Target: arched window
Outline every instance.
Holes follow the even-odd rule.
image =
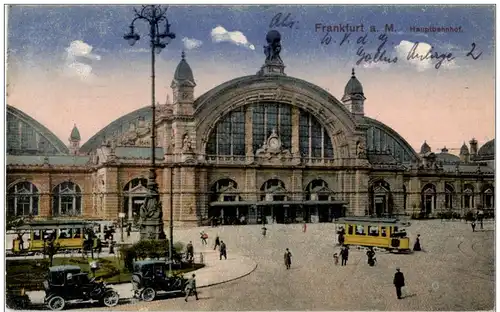
[[[53,216],[78,216],[82,214],[82,205],[81,190],[79,186],[72,182],[69,181],[58,184],[53,190],[53,197],[52,201],[53,205],[53,209],[52,212]]]
[[[27,181],[23,181],[15,184],[9,188],[8,193],[7,216],[27,216],[31,215],[34,216],[38,215],[39,211],[39,192],[35,185]]]
[[[209,219],[216,218],[222,219],[223,224],[238,224],[238,222],[244,222],[248,216],[249,212],[248,206],[246,206],[244,202],[242,206],[237,203],[231,204],[231,202],[240,202],[239,192],[237,189],[237,183],[231,179],[222,179],[215,182],[210,189],[211,207],[209,208],[208,215]]]
[[[136,178],[129,181],[124,187],[123,208],[122,212],[126,213],[127,222],[137,225],[140,217],[140,208],[144,201],[148,193],[147,186],[148,179],[144,178]]]
[[[237,184],[234,180],[230,179],[221,179],[214,183],[211,188],[211,202],[222,201],[226,202],[235,201],[239,201],[239,196],[237,192]]]
[[[466,209],[473,209],[474,205],[474,187],[470,184],[466,184],[465,186],[464,184],[463,195],[463,207]]]
[[[427,215],[431,214],[435,211],[436,207],[436,189],[435,185],[431,184],[428,184],[423,187],[421,196],[422,204],[422,212]]]
[[[283,201],[287,199],[286,192],[286,190],[284,182],[278,179],[271,179],[264,182],[260,189],[263,193],[261,196],[261,200],[270,201]]]
[[[222,118],[209,138],[207,146],[207,155],[226,155],[245,156],[245,108],[241,107],[231,112]]]
[[[445,185],[445,208],[450,210],[453,209],[453,202],[454,190],[453,186],[447,183]]]
[[[321,179],[316,179],[314,180],[313,180],[307,185],[306,190],[306,200],[321,201],[326,201],[331,200],[332,191],[328,188],[328,183]]]
[[[264,141],[269,137],[274,129],[279,136],[282,144],[282,148],[290,151],[292,140],[291,141],[292,131],[291,106],[289,105],[273,103],[262,103],[260,104],[256,104],[252,106],[253,116],[252,120],[253,120],[252,126],[253,130],[252,136],[253,142],[253,151],[254,153],[263,146]]]
[[[299,128],[299,150],[302,157],[307,157],[318,158],[322,157],[327,158],[333,158],[333,148],[331,140],[326,130],[313,115],[300,109]]]
[[[490,209],[494,208],[494,190],[492,186],[491,185],[487,185],[484,189],[483,194],[483,208]]]

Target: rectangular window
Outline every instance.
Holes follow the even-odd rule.
[[[348,233],[349,235],[353,235],[354,230],[354,226],[353,225],[349,225],[348,228]]]
[[[368,229],[368,235],[371,236],[379,236],[379,230],[378,226],[369,226]]]
[[[323,131],[322,127],[319,123],[315,118],[311,118],[311,149],[312,155],[310,156],[318,158],[322,157],[322,146],[323,148],[322,139],[322,135]]]
[[[42,236],[41,235],[41,230],[34,230],[33,233],[33,240],[41,240]]]
[[[233,146],[232,155],[245,156],[245,112],[241,109],[237,111],[233,111],[231,117],[231,124],[232,128],[231,130],[233,139],[232,146]]]
[[[465,195],[464,198],[464,207],[468,209],[472,208],[471,207],[470,202],[471,202],[470,195]]]
[[[266,134],[266,138],[269,137],[272,132],[273,128],[274,129],[279,132],[278,121],[278,105],[276,104],[268,104],[266,105],[267,115],[267,123]]]
[[[281,105],[280,108],[280,126],[279,133],[282,144],[284,149],[291,149],[292,130],[291,111],[291,106],[287,105]]]
[[[323,137],[324,135],[324,157],[327,158],[333,158],[333,153],[334,155],[332,143],[330,138],[325,128],[324,132]]]
[[[73,237],[76,238],[81,238],[81,229],[77,228],[78,229],[74,229],[74,233]]]
[[[309,157],[309,114],[301,110],[300,109],[299,122],[299,147],[300,153],[302,157]]]
[[[386,227],[381,227],[381,236],[383,237],[387,237],[387,231]]]
[[[254,153],[263,145],[264,141],[267,137],[265,135],[265,107],[262,105],[254,105],[253,108],[253,117],[252,115],[253,123],[253,151]]]
[[[362,235],[362,236],[366,235],[364,225],[356,225],[356,235]]]

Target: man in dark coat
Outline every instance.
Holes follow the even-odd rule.
[[[215,240],[214,249],[215,251],[218,245],[220,248],[220,240],[219,235],[217,235]]]
[[[394,276],[394,280],[393,282],[396,288],[396,292],[398,299],[402,299],[402,295],[401,290],[405,285],[405,281],[404,276],[402,272],[400,272],[400,268],[396,268],[396,272],[397,271]]]
[[[347,265],[347,264],[349,253],[347,246],[343,246],[345,247],[342,247],[341,253],[342,263],[341,261],[341,266],[343,266]]]
[[[225,243],[222,240],[220,243],[220,260],[222,260],[222,257],[224,257],[226,261],[227,259],[227,252]]]
[[[291,265],[291,259],[292,255],[288,248],[286,248],[286,250],[284,254],[284,261],[286,268],[286,269],[290,269]]]

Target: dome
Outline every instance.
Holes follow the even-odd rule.
[[[75,141],[80,141],[81,139],[81,137],[78,129],[76,125],[77,124],[75,124],[71,132],[70,139],[70,140]]]
[[[421,147],[420,154],[425,154],[431,152],[431,148],[426,142],[425,140]]]
[[[182,52],[182,58],[176,69],[174,76],[174,80],[179,81],[189,81],[194,83],[194,78],[192,70],[189,65],[185,59],[185,52]]]
[[[487,142],[479,149],[478,154],[480,156],[490,156],[495,154],[495,139],[494,139]]]
[[[464,142],[460,150],[460,155],[469,155],[469,150],[466,144],[464,143],[466,142]]]
[[[455,155],[448,153],[448,149],[445,147],[444,147],[439,154],[436,154],[437,160],[442,162],[445,163],[453,163],[460,162],[460,158],[456,155]]]
[[[357,94],[364,95],[363,90],[362,84],[360,82],[355,76],[354,67],[352,70],[352,74],[351,78],[348,82],[345,88],[344,94],[347,95],[353,95]]]

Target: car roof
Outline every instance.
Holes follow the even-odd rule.
[[[79,266],[71,265],[61,265],[59,266],[54,266],[49,268],[49,271],[52,272],[68,271],[72,270],[70,271],[80,270],[81,272],[81,268]]]

